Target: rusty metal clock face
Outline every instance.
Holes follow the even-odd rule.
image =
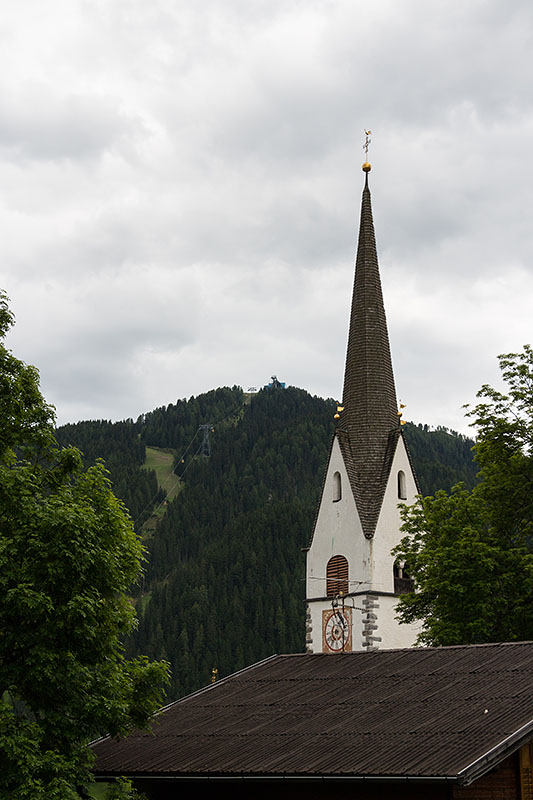
[[[352,618],[351,609],[333,609],[335,610],[323,611],[322,625],[323,631],[323,652],[329,652],[333,653],[344,652],[351,652],[352,648]]]

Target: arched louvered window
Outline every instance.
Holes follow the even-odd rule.
[[[342,495],[341,476],[338,471],[333,474],[333,502],[337,502],[341,499]]]
[[[398,499],[407,499],[406,486],[406,482],[405,473],[401,470],[397,474],[398,488]]]
[[[347,559],[341,555],[334,555],[328,562],[326,570],[326,593],[328,597],[333,597],[340,594],[347,594],[349,590],[349,569]]]

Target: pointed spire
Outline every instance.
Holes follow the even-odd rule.
[[[398,434],[397,402],[377,255],[368,178],[369,165],[366,161],[362,168],[366,173],[363,194],[345,373],[343,399],[344,409],[339,423],[338,436],[350,477],[365,536],[371,537],[375,529],[392,457],[390,452]]]

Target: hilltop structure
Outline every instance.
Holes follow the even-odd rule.
[[[319,507],[307,556],[307,648],[309,652],[342,652],[411,646],[416,638],[416,626],[399,625],[394,616],[398,595],[411,587],[404,565],[394,563],[391,551],[401,540],[399,503],[412,503],[419,492],[418,484],[403,435],[401,415],[397,401],[378,263],[368,179],[371,164],[365,163],[362,168],[365,173],[342,402],[336,415],[338,423],[332,442]]]

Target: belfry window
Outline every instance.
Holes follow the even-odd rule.
[[[349,590],[349,569],[347,559],[341,555],[335,555],[328,561],[326,571],[326,593],[328,597],[333,597],[340,594],[347,594]]]
[[[414,591],[414,581],[409,575],[405,562],[395,562],[393,569],[394,581],[394,594],[399,595],[408,593]]]
[[[342,495],[341,476],[338,471],[333,474],[333,502],[337,502],[341,499]]]
[[[397,477],[398,499],[407,499],[406,485],[406,481],[405,474],[401,469],[398,473]]]

